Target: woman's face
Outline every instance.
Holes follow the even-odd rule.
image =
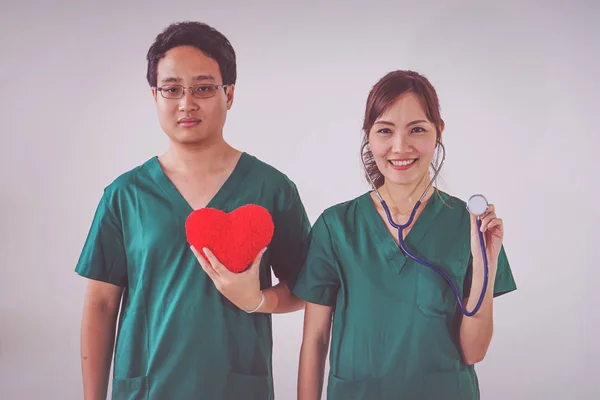
[[[369,133],[369,146],[379,170],[384,177],[387,184],[408,185],[416,185],[428,171],[435,152],[437,140],[436,127],[429,121],[418,97],[413,92],[408,92],[399,96],[382,115],[377,118]]]

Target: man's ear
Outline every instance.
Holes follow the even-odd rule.
[[[227,105],[227,110],[230,110],[232,106],[234,98],[235,85],[233,84],[231,84],[226,87]]]

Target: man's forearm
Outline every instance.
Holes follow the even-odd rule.
[[[264,290],[263,293],[265,297],[265,300],[263,304],[257,312],[264,313],[280,314],[293,312],[302,309],[304,306],[304,301],[293,295],[286,282],[281,282],[273,287]]]
[[[115,338],[115,333],[118,310],[109,310],[105,307],[95,304],[85,304],[82,321],[81,334],[81,360],[84,395],[84,400],[105,400],[107,397],[107,390]]]

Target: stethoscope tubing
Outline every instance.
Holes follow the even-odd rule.
[[[386,213],[389,222],[398,232],[398,239],[399,247],[405,255],[418,263],[430,268],[442,276],[450,286],[454,293],[463,314],[469,317],[475,315],[479,310],[483,302],[487,290],[488,280],[488,265],[484,241],[483,234],[481,231],[481,218],[477,218],[478,235],[480,240],[480,245],[483,256],[484,268],[484,279],[481,293],[477,303],[472,311],[467,311],[466,306],[463,302],[458,289],[450,277],[442,269],[423,260],[413,254],[409,250],[405,245],[403,237],[403,230],[410,226],[421,203],[420,199],[415,205],[407,223],[403,225],[399,225],[394,222],[386,202],[382,200],[382,205]]]
[[[432,269],[443,277],[450,286],[457,300],[463,314],[468,317],[475,315],[479,310],[486,295],[489,276],[489,270],[484,238],[481,229],[481,220],[478,215],[477,220],[478,234],[484,267],[484,274],[483,285],[480,296],[473,310],[468,312],[457,287],[449,276],[442,269],[423,260],[413,254],[405,245],[403,237],[403,230],[411,225],[413,221],[417,211],[440,171],[445,159],[445,148],[440,141],[438,145],[442,148],[443,156],[434,176],[420,198],[415,204],[408,221],[403,225],[399,225],[394,222],[389,209],[368,173],[366,166],[363,159],[363,167],[365,171],[373,189],[384,209],[389,222],[398,232],[398,241],[400,250],[409,258],[422,265]],[[363,145],[363,152],[365,146],[369,143],[368,142]]]

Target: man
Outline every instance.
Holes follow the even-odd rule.
[[[310,225],[295,185],[285,175],[253,156],[235,149],[224,141],[223,132],[227,111],[232,107],[236,77],[235,53],[228,40],[220,33],[203,23],[185,22],[171,25],[158,35],[148,52],[147,78],[152,90],[160,123],[171,144],[166,152],[121,175],[105,188],[76,269],[77,273],[89,279],[83,315],[81,341],[83,383],[86,400],[105,399],[114,344],[113,399],[155,399],[264,400],[273,398],[271,354],[272,350],[271,314],[293,312],[303,307],[302,301],[292,295],[287,283],[294,279],[305,255]],[[249,270],[239,274],[230,273],[209,250],[189,248],[185,233],[185,220],[193,210],[208,207],[228,212],[248,203],[261,205],[271,212],[275,226],[273,239],[265,253],[259,255]],[[281,282],[272,288],[270,266]],[[121,300],[122,305],[116,338],[117,317]],[[202,251],[208,256],[210,264],[199,255]]]

